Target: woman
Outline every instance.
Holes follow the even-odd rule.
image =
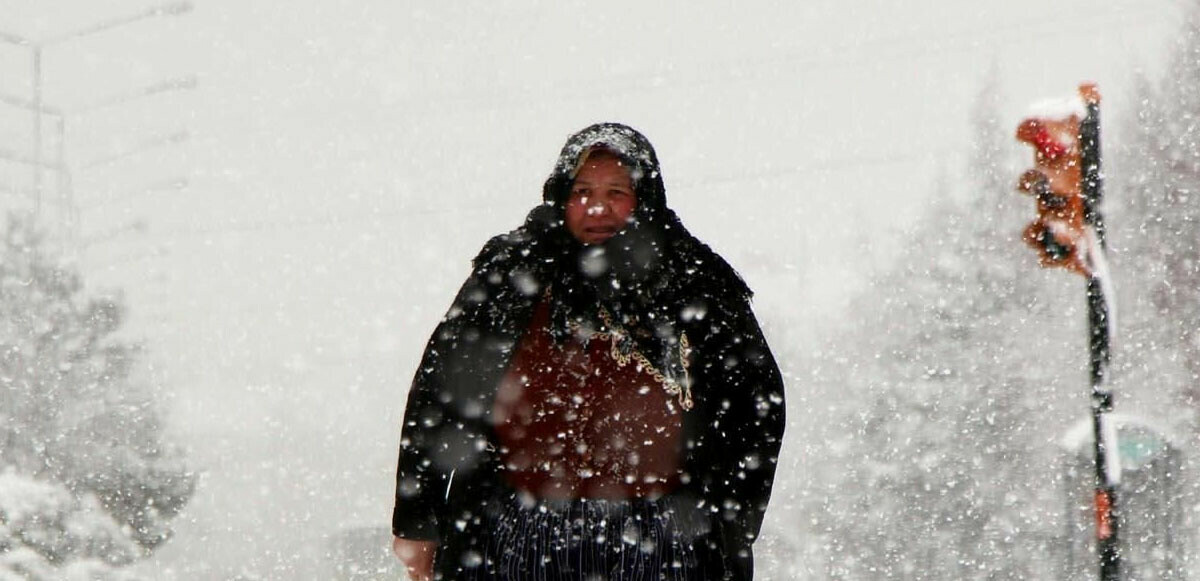
[[[396,549],[416,579],[750,579],[753,569],[751,546],[757,536],[770,493],[784,424],[782,377],[749,306],[751,291],[724,260],[687,232],[667,203],[655,151],[643,135],[623,124],[593,124],[569,138],[543,191],[543,200],[520,228],[489,241],[474,261],[473,271],[429,342],[410,392],[403,425],[393,523]]]

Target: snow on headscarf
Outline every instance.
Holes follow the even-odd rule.
[[[565,204],[575,174],[589,152],[594,149],[607,149],[617,154],[630,172],[638,196],[639,206],[656,211],[664,209],[666,204],[663,183],[656,152],[646,137],[628,126],[616,123],[598,123],[590,126],[572,135],[562,149],[552,172],[543,189],[543,201],[554,204]]]
[[[598,123],[569,136],[543,188],[543,204],[530,213],[525,225],[554,266],[550,279],[552,290],[552,318],[555,329],[565,333],[569,320],[587,329],[599,328],[598,312],[601,308],[615,316],[616,322],[632,331],[644,351],[665,357],[678,340],[677,319],[699,292],[725,293],[729,297],[749,298],[750,291],[730,266],[685,229],[675,213],[667,207],[664,184],[655,150],[647,138],[635,129],[619,123]],[[600,244],[586,246],[576,240],[565,228],[564,210],[577,170],[593,149],[606,149],[616,154],[629,169],[638,202],[627,228]],[[699,276],[701,270],[714,276]]]

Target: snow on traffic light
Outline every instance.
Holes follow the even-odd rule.
[[[1034,148],[1034,166],[1023,174],[1018,183],[1018,190],[1034,196],[1037,203],[1038,218],[1024,230],[1023,239],[1039,252],[1041,265],[1045,267],[1062,267],[1087,277],[1093,274],[1091,257],[1096,245],[1094,233],[1086,220],[1086,202],[1083,189],[1081,122],[1087,116],[1088,104],[1098,102],[1099,97],[1093,85],[1083,85],[1077,98],[1039,104],[1037,114],[1020,122],[1015,137]]]

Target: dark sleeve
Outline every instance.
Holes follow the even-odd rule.
[[[444,408],[437,399],[439,370],[444,364],[441,351],[452,347],[452,339],[459,331],[461,314],[454,318],[460,300],[456,300],[450,311],[438,326],[428,343],[409,391],[402,424],[397,473],[392,528],[394,536],[415,540],[437,540],[437,517],[446,501],[445,492],[450,474],[434,461],[433,454],[437,446],[436,438],[444,422]]]
[[[472,273],[457,294],[455,300],[428,342],[409,391],[402,424],[392,525],[393,535],[413,540],[437,540],[439,514],[444,515],[452,482],[477,467],[480,451],[478,444],[483,437],[471,411],[482,405],[480,383],[490,377],[480,362],[490,359],[484,350],[493,348],[486,333],[489,299],[495,286],[492,282],[502,244],[499,237],[489,242],[473,263]]]
[[[749,578],[752,565],[751,545],[758,536],[772,489],[785,423],[784,387],[779,369],[747,300],[738,300],[733,306],[723,309],[722,317],[713,324],[711,336],[705,346],[710,352],[703,360],[707,368],[703,376],[707,385],[697,387],[709,391],[715,401],[708,401],[711,418],[706,439],[713,461],[713,471],[705,477],[710,509],[731,567],[744,573],[736,578]]]

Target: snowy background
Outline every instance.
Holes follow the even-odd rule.
[[[757,291],[756,310],[788,380],[790,427],[759,559],[764,578],[858,578],[837,539],[868,538],[829,523],[829,515],[855,515],[849,481],[865,485],[875,476],[837,468],[900,461],[861,453],[864,444],[882,455],[900,432],[884,430],[886,446],[844,417],[922,417],[885,396],[892,387],[910,394],[904,370],[880,361],[889,337],[924,337],[925,307],[946,302],[935,273],[991,264],[1008,297],[1051,325],[1082,324],[1080,284],[1062,272],[1043,273],[1016,236],[1033,213],[1032,202],[1008,192],[1028,155],[1010,136],[1030,102],[1071,94],[1079,80],[1097,80],[1105,96],[1105,135],[1118,135],[1142,108],[1141,78],[1159,84],[1192,6],[1184,0],[1009,2],[821,0],[777,3],[585,2],[424,3],[194,0],[188,12],[115,23],[155,5],[152,0],[0,0],[0,33],[47,42],[42,51],[43,100],[63,111],[70,188],[48,177],[43,213],[48,231],[74,243],[89,289],[122,289],[131,317],[121,333],[147,347],[143,362],[165,405],[167,429],[199,476],[195,495],[174,523],[175,537],[134,570],[153,579],[323,579],[335,576],[339,546],[385,545],[403,398],[424,343],[485,239],[516,226],[533,203],[565,136],[597,120],[622,121],[642,130],[659,149],[670,202],[692,231],[728,258]],[[1042,400],[1060,413],[1036,425],[1017,412],[1011,428],[1042,448],[1086,410],[1082,330],[1069,325],[1038,340],[1080,369],[1021,378],[1043,391],[1022,392],[1022,406]],[[34,87],[29,46],[0,42],[0,94],[29,99]],[[9,106],[0,112],[0,152],[28,152],[33,142],[29,113]],[[981,214],[1001,242],[965,242],[971,253],[947,256],[940,237]],[[27,164],[0,163],[0,185],[8,208],[27,207],[32,183]],[[951,349],[1004,369],[1036,362],[994,357],[988,346],[1011,340],[997,330],[997,341],[948,339]],[[884,308],[899,287],[926,279],[929,287],[908,293],[909,313]],[[1122,176],[1110,174],[1110,198],[1121,196]],[[44,151],[55,153],[59,141],[48,124]],[[962,435],[949,428],[929,448]],[[900,569],[873,577],[916,578]],[[976,288],[956,273],[950,286]],[[76,36],[100,22],[114,27]],[[1042,292],[1042,302],[1013,294]]]

